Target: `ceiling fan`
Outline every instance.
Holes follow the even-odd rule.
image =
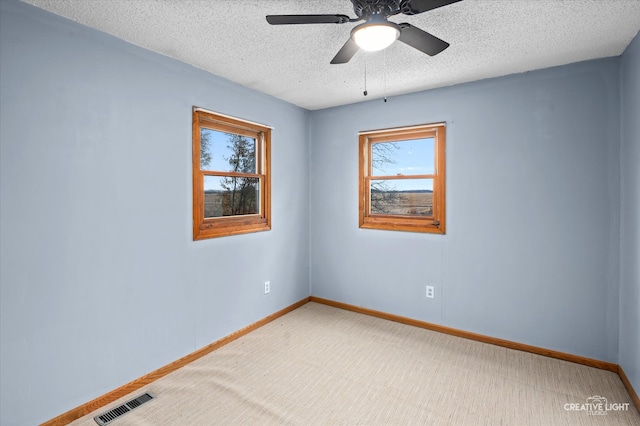
[[[408,23],[398,24],[388,21],[388,17],[398,14],[411,15],[418,14],[455,3],[462,0],[351,0],[357,18],[351,18],[347,15],[335,14],[285,15],[266,15],[267,22],[272,25],[307,24],[340,24],[361,21],[366,21],[352,29],[351,36],[332,60],[330,64],[338,64],[347,63],[359,49],[370,51],[382,50],[390,45],[397,39],[406,44],[431,56],[438,54],[447,48],[450,44]]]

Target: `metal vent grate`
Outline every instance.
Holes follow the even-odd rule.
[[[147,392],[117,407],[95,417],[94,418],[98,425],[104,426],[123,415],[129,412],[147,402],[155,398],[155,396],[151,393]]]

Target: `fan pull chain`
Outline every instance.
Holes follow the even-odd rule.
[[[364,76],[364,90],[363,95],[366,96],[368,95],[367,86],[367,58],[365,55],[365,59]]]
[[[386,104],[387,100],[387,76],[386,57],[386,48],[383,52],[383,70],[384,90],[384,101]]]

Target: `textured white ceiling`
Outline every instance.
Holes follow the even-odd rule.
[[[414,16],[396,15],[389,19],[395,22],[409,22],[449,42],[452,46],[433,58],[399,42],[382,52],[369,53],[359,52],[348,64],[330,65],[330,61],[347,39],[355,23],[342,24],[271,26],[265,20],[266,14],[345,14],[355,18],[350,0],[23,0],[31,4],[118,37],[131,43],[187,63],[245,86],[271,95],[307,109],[312,110],[412,92],[597,58],[620,55],[640,29],[640,0],[467,0]],[[365,66],[367,70],[368,97],[363,97]]]

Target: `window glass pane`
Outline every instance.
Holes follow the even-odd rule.
[[[234,134],[226,133],[206,128],[200,128],[200,166],[201,170],[212,170],[226,172],[256,173],[256,140],[250,137]]]
[[[260,199],[259,195],[260,187],[260,178],[232,177],[204,176],[204,217],[209,218],[238,215],[258,214]]]
[[[434,157],[435,153],[434,142],[434,138],[427,138],[393,142],[385,142],[373,143],[371,146],[372,153],[371,158],[372,176],[416,175],[421,174],[435,174],[435,164]]]
[[[387,214],[421,216],[433,216],[433,179],[389,179],[387,180],[371,180],[370,187],[370,214]]]

